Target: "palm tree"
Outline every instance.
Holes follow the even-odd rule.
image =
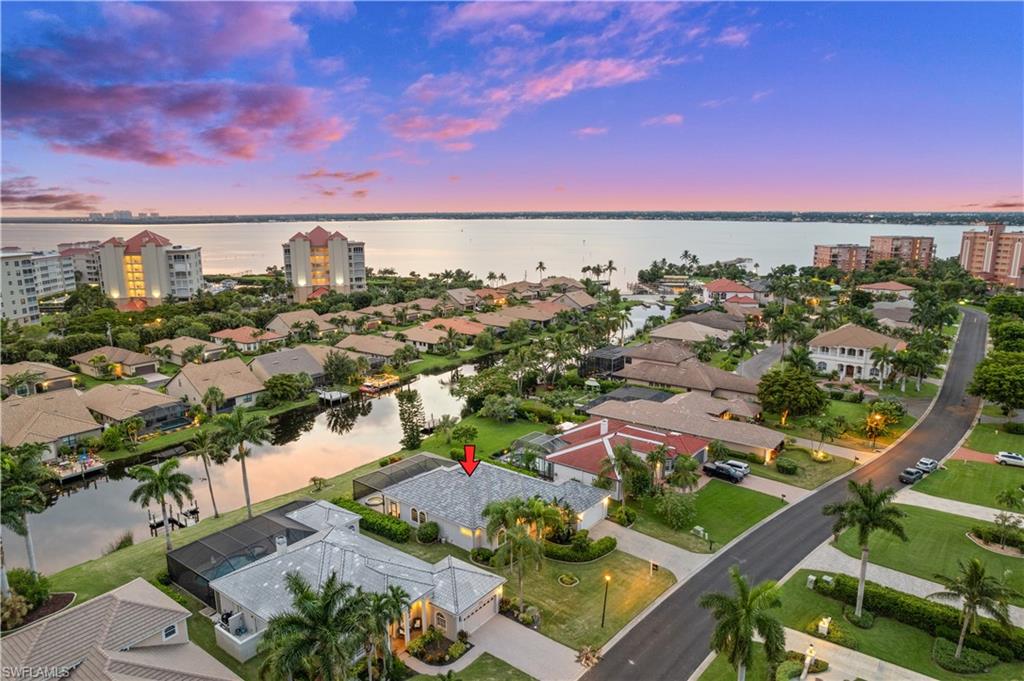
[[[48,505],[48,499],[43,490],[44,485],[55,478],[55,474],[41,462],[46,446],[39,443],[26,443],[14,448],[4,447],[0,450],[0,473],[3,483],[3,492],[0,496],[0,508],[2,508],[2,524],[25,538],[29,569],[33,572],[38,572],[28,515],[35,513],[42,513]],[[6,577],[3,582],[6,589]]]
[[[389,629],[391,623],[401,620],[403,613],[409,606],[409,595],[403,588],[390,584],[384,593],[368,593],[358,592],[357,619],[357,630],[368,655],[367,666],[367,681],[373,681],[373,668],[378,656],[378,651],[382,652],[382,678],[386,679],[390,668],[391,652]]]
[[[752,355],[755,348],[755,341],[754,334],[750,331],[744,329],[739,331],[734,331],[729,337],[728,342],[731,353],[736,353],[736,356],[741,359],[749,351]]]
[[[352,586],[339,580],[337,573],[331,572],[318,591],[313,589],[299,573],[286,574],[286,586],[292,597],[292,606],[289,610],[271,617],[258,649],[265,656],[259,670],[260,679],[292,679],[296,676],[321,681],[343,681],[354,677],[354,662],[360,648],[356,629],[360,611],[358,597],[352,593]]]
[[[183,363],[200,363],[203,357],[205,349],[202,344],[195,344],[187,347],[182,353],[182,359]]]
[[[622,486],[621,491],[624,506],[628,502],[629,492],[628,480],[630,476],[647,472],[647,466],[643,459],[634,453],[629,444],[624,443],[613,446],[612,457],[605,457],[600,464],[599,477],[614,480],[617,475]]]
[[[856,528],[861,554],[861,562],[855,614],[858,619],[862,613],[869,552],[869,539],[876,530],[888,533],[906,542],[908,537],[900,521],[906,514],[892,503],[896,492],[891,487],[876,491],[871,480],[862,485],[852,480],[847,484],[852,497],[845,502],[827,504],[823,510],[824,515],[835,517],[833,532],[836,537],[848,528]]]
[[[542,277],[547,268],[543,261],[539,261],[535,269],[539,274]]]
[[[784,360],[789,363],[791,368],[811,374],[815,372],[817,368],[812,358],[811,352],[808,348],[800,346],[794,346],[785,357]]]
[[[450,444],[452,440],[452,432],[458,423],[458,418],[447,414],[440,417],[436,423],[433,432],[443,438],[445,444]]]
[[[870,349],[872,361],[872,367],[879,372],[879,393],[884,389],[884,382],[891,364],[896,354],[894,350],[890,349],[886,343],[882,345],[874,347]]]
[[[611,274],[619,269],[615,265],[613,260],[609,259],[606,265],[604,266],[603,271],[608,274],[608,280],[610,285],[611,279]]]
[[[799,330],[800,325],[796,320],[789,316],[783,315],[774,320],[770,325],[768,336],[770,340],[781,343],[783,347],[783,354],[786,354],[786,343],[794,337]]]
[[[702,362],[709,362],[712,358],[719,348],[719,342],[716,338],[710,337],[692,344],[692,348],[698,360]]]
[[[134,416],[121,422],[121,426],[128,437],[131,444],[133,445],[137,445],[139,435],[146,425],[145,420],[140,416]]]
[[[1024,496],[1019,488],[1008,488],[997,492],[995,497],[996,503],[1010,511],[1019,511],[1024,508]]]
[[[19,389],[25,386],[31,387],[41,381],[44,377],[43,373],[30,370],[10,374],[4,377],[3,381],[4,387],[8,390],[10,394],[17,394]]]
[[[663,476],[664,467],[667,461],[668,446],[660,444],[649,452],[646,457],[646,462],[651,471],[652,481],[656,484]]]
[[[711,639],[711,647],[717,653],[725,655],[737,673],[737,681],[745,681],[747,668],[753,663],[754,646],[753,641],[755,633],[763,639],[766,657],[771,662],[780,661],[785,653],[785,631],[783,625],[768,611],[782,606],[776,582],[769,580],[751,588],[745,577],[740,574],[738,567],[734,565],[729,572],[733,587],[734,595],[718,592],[708,593],[702,596],[699,602],[700,606],[711,611],[716,623]]]
[[[206,410],[208,416],[214,416],[218,408],[223,405],[226,399],[224,394],[220,388],[216,386],[210,386],[205,392],[201,398],[201,402]]]
[[[892,371],[899,375],[901,382],[901,392],[906,392],[906,382],[908,375],[914,371],[914,360],[908,350],[901,350],[894,353],[890,361],[890,367]]]
[[[1010,598],[1020,597],[1020,594],[1008,586],[1003,580],[987,574],[985,565],[977,558],[972,558],[966,565],[958,560],[959,574],[954,577],[936,574],[934,580],[944,586],[945,590],[930,595],[930,597],[948,601],[962,602],[961,611],[962,626],[955,654],[955,658],[960,658],[968,631],[977,632],[977,616],[979,611],[989,616],[1002,626],[1008,628],[1012,627],[1007,603]]]
[[[699,482],[700,476],[699,469],[700,463],[697,459],[688,456],[676,458],[673,471],[667,481],[672,485],[681,488],[688,492],[693,490]]]
[[[184,499],[192,500],[194,498],[191,489],[192,477],[177,470],[181,463],[176,457],[163,462],[157,469],[142,464],[135,466],[128,470],[128,475],[141,483],[130,494],[130,500],[147,508],[152,501],[160,501],[162,519],[166,543],[166,549],[169,553],[172,549],[170,526],[167,509],[168,496],[180,507],[184,505]]]
[[[485,279],[493,287],[494,283],[497,279],[497,276],[494,271],[489,271]]]
[[[518,585],[518,609],[522,612],[524,605],[524,579],[526,568],[532,565],[539,571],[543,564],[543,549],[541,541],[535,540],[530,534],[527,528],[521,524],[517,524],[505,529],[505,541],[498,549],[494,555],[495,565],[500,568],[510,565]],[[494,538],[488,535],[489,540]]]
[[[500,272],[502,273],[499,273],[497,278],[499,282],[503,284],[507,281],[507,277],[504,272]]]
[[[188,445],[188,449],[202,461],[211,499],[214,514],[214,518],[219,518],[219,513],[215,498],[209,466],[211,462],[218,465],[226,463],[230,456],[221,443],[209,430],[200,429]]]
[[[532,524],[535,529],[535,535],[538,541],[544,541],[547,535],[547,530],[558,526],[562,521],[562,517],[558,508],[552,504],[538,497],[533,497],[526,502],[526,514],[525,519]]]
[[[239,409],[226,414],[220,414],[215,421],[217,435],[226,449],[237,447],[235,458],[241,463],[241,467],[244,493],[248,518],[253,518],[246,465],[246,458],[249,452],[246,447],[246,443],[257,445],[263,444],[269,441],[271,437],[268,418],[261,415],[248,415],[244,409]]]

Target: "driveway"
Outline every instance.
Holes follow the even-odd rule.
[[[612,521],[605,519],[590,530],[590,536],[595,539],[610,535],[616,538],[618,549],[645,560],[652,561],[670,570],[678,581],[683,581],[711,558],[711,554],[700,554],[691,552],[628,528],[623,527]]]
[[[813,490],[809,490],[791,485],[771,479],[754,475],[748,475],[741,484],[742,487],[754,490],[775,497],[784,499],[787,503],[793,503],[813,492]]]
[[[774,344],[769,346],[752,357],[742,362],[737,365],[736,373],[745,377],[757,380],[782,358],[782,344]]]
[[[576,652],[568,647],[499,614],[491,619],[471,635],[471,641],[483,652],[487,652],[541,681],[575,681],[584,671],[583,667],[575,662]]]

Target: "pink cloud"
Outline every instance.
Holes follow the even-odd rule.
[[[724,98],[712,99],[702,101],[699,105],[703,108],[719,108],[734,103],[737,99],[733,96]]]
[[[351,196],[356,199],[363,199],[367,197],[369,193],[369,191],[365,189],[361,189],[352,191]]]
[[[642,122],[642,126],[677,126],[683,124],[684,120],[683,115],[676,113],[670,113],[649,118]]]
[[[751,102],[759,102],[766,98],[770,96],[774,93],[774,89],[767,89],[754,92],[751,96]]]
[[[757,26],[727,26],[713,39],[713,43],[730,47],[744,47],[748,45],[751,35]]]
[[[656,63],[652,60],[635,61],[626,59],[608,58],[596,60],[581,60],[558,67],[527,81],[523,89],[523,100],[529,102],[541,102],[564,97],[575,91],[593,88],[606,87],[639,81],[649,78],[656,69]]]
[[[472,135],[495,130],[499,125],[499,120],[486,117],[459,117],[445,114],[438,116],[414,114],[405,116],[393,115],[385,119],[385,124],[392,135],[407,142],[428,141],[443,143],[461,140]]]
[[[32,176],[24,176],[2,181],[0,188],[0,201],[5,209],[15,209],[88,212],[96,210],[102,198],[96,195],[77,192],[60,187],[40,187],[37,178]]]
[[[467,141],[459,141],[455,142],[445,142],[440,145],[443,150],[451,152],[459,153],[468,151],[474,148],[474,143]]]
[[[381,174],[379,170],[372,170],[355,172],[345,171],[328,171],[322,168],[319,168],[309,173],[301,174],[298,177],[303,180],[322,179],[335,179],[343,181],[357,183],[371,181],[379,178]]]
[[[607,134],[609,128],[603,127],[583,127],[573,131],[572,134],[580,138],[599,136]]]
[[[574,24],[599,21],[607,17],[615,8],[614,3],[596,2],[473,2],[459,4],[451,12],[443,14],[439,27],[439,34],[474,30],[494,26],[508,26],[513,24],[530,23],[546,26],[562,23]]]

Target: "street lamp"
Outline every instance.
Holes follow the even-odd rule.
[[[611,576],[606,574],[604,577],[605,581],[605,587],[603,603],[601,625],[602,629],[605,626],[606,612],[609,585],[611,580]]]
[[[802,680],[807,678],[810,667],[816,658],[816,652],[813,643],[811,643],[805,653],[805,657],[804,666],[800,678]]]

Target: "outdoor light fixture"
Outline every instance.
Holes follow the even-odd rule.
[[[605,625],[606,613],[608,594],[608,590],[611,579],[609,574],[604,575],[605,583],[605,588],[602,611],[601,627],[603,628]]]

